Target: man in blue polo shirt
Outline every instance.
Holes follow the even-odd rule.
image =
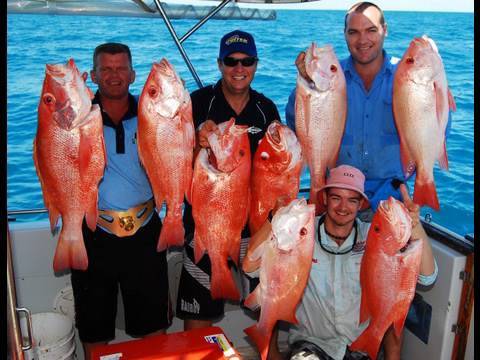
[[[359,2],[346,11],[344,33],[350,56],[340,62],[345,75],[347,86],[347,120],[338,158],[337,165],[346,164],[359,168],[366,177],[365,192],[370,200],[371,208],[369,212],[363,214],[363,219],[368,220],[376,209],[380,200],[387,199],[389,195],[401,200],[399,185],[407,180],[403,173],[400,155],[400,142],[393,116],[392,104],[393,84],[398,58],[390,57],[383,48],[384,39],[387,34],[387,27],[382,10],[371,2]],[[286,119],[288,127],[295,128],[295,88],[289,97],[286,109]],[[300,74],[308,79],[305,69],[305,52],[301,52],[296,59],[296,65]],[[451,121],[446,129],[448,134]]]
[[[88,270],[72,270],[71,277],[75,303],[75,320],[84,349],[85,359],[89,359],[91,345],[97,343],[105,343],[114,339],[118,289],[120,288],[124,306],[126,333],[133,337],[141,337],[154,333],[164,333],[171,322],[171,316],[168,287],[168,269],[165,251],[158,253],[156,248],[162,222],[155,210],[151,186],[139,160],[137,146],[137,98],[129,94],[129,86],[135,79],[130,50],[125,44],[108,43],[97,46],[93,56],[93,69],[90,73],[92,81],[99,86],[93,102],[99,104],[102,111],[103,126],[107,160],[104,176],[99,186],[97,229],[91,232],[84,223],[83,234],[89,261]]]

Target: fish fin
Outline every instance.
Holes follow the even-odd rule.
[[[434,180],[428,180],[427,182],[419,181],[418,173],[415,180],[414,189],[413,201],[420,206],[426,205],[439,212],[439,203],[436,190]]]
[[[449,169],[447,152],[446,147],[446,142],[444,139],[443,147],[441,148],[441,152],[439,158],[438,157],[439,165],[442,169],[447,170]]]
[[[83,126],[80,129],[80,139],[78,151],[79,167],[79,174],[89,174],[90,170],[89,168],[92,160],[92,156],[94,147],[93,144],[93,140],[90,134],[85,133]]]
[[[455,112],[457,108],[456,107],[456,103],[452,94],[449,88],[447,90],[448,94],[448,98],[449,108],[451,111]]]
[[[405,321],[408,314],[408,310],[403,317],[397,320],[393,323],[395,334],[398,338],[400,337],[403,331]]]
[[[87,225],[90,230],[95,231],[97,223],[98,215],[98,208],[97,204],[98,198],[98,192],[96,192],[90,201],[89,208],[87,209],[86,216],[85,215]]]
[[[253,341],[256,345],[257,348],[260,353],[262,360],[266,360],[268,355],[271,336],[271,331],[264,331],[256,324],[255,324],[243,330]]]
[[[416,166],[416,165],[411,155],[407,145],[403,138],[400,136],[400,151],[401,159],[403,170],[404,173],[406,178],[408,178],[415,172]]]
[[[361,298],[360,311],[359,320],[359,324],[361,324],[371,317],[370,311],[369,310],[368,301],[366,293],[366,291],[362,290]]]
[[[50,229],[52,233],[54,233],[57,226],[60,215],[59,211],[56,208],[52,207],[48,207],[49,213]]]
[[[82,233],[80,227],[80,231],[75,231],[63,229],[60,234],[55,252],[53,263],[53,268],[56,273],[71,268],[73,269],[86,270],[88,266],[88,259]]]
[[[184,242],[184,237],[185,233],[183,223],[181,216],[173,216],[167,212],[163,222],[157,246],[157,251],[160,252],[171,246],[183,246]]]
[[[260,267],[261,263],[261,259],[265,250],[266,240],[258,245],[252,250],[251,248],[247,249],[247,253],[242,262],[242,270],[247,273],[254,272]],[[269,239],[272,237],[270,232]]]
[[[185,174],[185,184],[184,189],[185,187],[184,193],[186,201],[190,204],[192,203],[192,189],[193,169],[191,165],[192,164],[187,164]]]
[[[238,290],[233,279],[232,274],[227,264],[226,259],[220,259],[210,258],[211,262],[211,293],[212,299],[226,299],[235,300],[235,301],[240,299],[240,295]]]
[[[373,331],[373,327],[372,328],[371,323],[361,334],[349,347],[351,351],[361,351],[367,353],[371,359],[376,359],[377,355],[382,339],[377,337]]]
[[[244,302],[244,305],[253,311],[257,310],[260,306],[261,291],[261,287],[260,286],[256,286],[255,290],[248,295]]]

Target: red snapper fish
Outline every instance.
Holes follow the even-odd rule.
[[[305,58],[306,71],[313,83],[307,82],[301,75],[297,76],[295,111],[295,125],[298,138],[302,146],[303,152],[310,171],[310,202],[316,205],[316,214],[323,213],[325,209],[318,190],[325,184],[326,170],[335,167],[345,126],[347,110],[346,83],[344,74],[332,47],[327,45],[321,49],[313,43],[307,50]]]
[[[240,247],[241,233],[247,221],[250,201],[250,186],[251,158],[248,134],[248,127],[236,125],[233,119],[218,125],[220,136],[213,133],[208,137],[210,149],[201,149],[195,161],[192,185],[192,213],[195,223],[194,246],[195,263],[199,262],[206,251],[211,261],[211,295],[213,299],[226,299],[239,300],[239,294],[227,263],[229,256],[238,266]]]
[[[361,296],[360,315],[359,323],[363,323],[370,318],[369,325],[362,333],[350,346],[351,350],[367,352],[371,359],[376,359],[380,344],[388,328],[393,324],[396,336],[401,335],[407,314],[414,295],[419,272],[423,245],[421,240],[410,241],[412,222],[407,210],[400,201],[391,197],[387,200],[382,200],[372,220],[367,238],[365,252],[362,259],[360,270]]]
[[[167,208],[157,247],[158,252],[172,246],[182,246],[184,242],[184,228],[182,218],[184,195],[190,203],[190,192],[193,169],[193,150],[195,142],[195,137],[190,96],[172,65],[164,58],[158,63],[154,62],[150,73],[145,84],[139,100],[138,123],[138,150],[140,159],[145,169],[153,190],[156,206],[159,212],[165,200]]]
[[[307,205],[306,199],[293,199],[289,205],[281,208],[276,212],[272,220],[272,229],[270,238],[251,253],[247,252],[246,257],[255,262],[255,257],[261,257],[259,274],[260,282],[253,292],[246,298],[245,305],[253,310],[260,305],[261,311],[258,323],[244,330],[255,343],[261,354],[263,360],[267,358],[272,331],[277,321],[281,320],[293,323],[298,323],[295,314],[296,308],[301,299],[309,277],[312,261],[315,235],[314,228],[315,205]]]
[[[85,270],[88,266],[88,260],[82,233],[82,224],[84,217],[89,228],[95,231],[98,214],[97,202],[98,198],[98,184],[103,176],[106,160],[102,119],[99,106],[90,102],[94,95],[86,85],[72,58],[65,64],[47,64],[45,77],[38,109],[38,124],[33,146],[33,157],[35,166],[41,185],[45,205],[49,213],[50,224],[53,231],[61,215],[62,224],[52,266],[56,272],[71,268]]]
[[[294,132],[286,126],[277,121],[273,121],[269,126],[264,136],[260,141],[253,159],[251,188],[252,200],[249,218],[249,225],[252,235],[256,233],[268,217],[269,211],[273,209],[278,197],[284,197],[287,203],[297,197],[299,189],[300,175],[303,160],[302,156],[301,147]]]
[[[455,102],[447,84],[447,80],[443,64],[436,45],[433,40],[425,35],[421,38],[415,38],[410,44],[397,68],[395,75],[393,89],[393,106],[394,116],[400,139],[401,158],[405,175],[409,178],[416,169],[413,201],[419,205],[427,205],[435,210],[439,210],[439,204],[434,179],[433,170],[434,164],[437,159],[441,168],[448,169],[445,133],[448,121],[449,109],[456,110]]]

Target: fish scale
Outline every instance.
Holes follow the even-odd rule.
[[[198,263],[206,252],[211,262],[211,295],[213,299],[226,299],[239,300],[239,292],[234,282],[227,262],[230,257],[238,265],[240,248],[241,233],[247,221],[250,199],[250,183],[251,161],[250,146],[246,126],[236,126],[233,117],[230,121],[219,124],[220,139],[216,139],[217,135],[213,134],[209,136],[210,149],[220,159],[216,167],[212,165],[207,149],[201,149],[195,161],[192,185],[192,214],[195,222],[194,247],[195,262]],[[220,171],[221,167],[228,168],[228,172]]]
[[[433,175],[433,168],[437,158],[441,168],[448,169],[448,163],[445,134],[449,116],[449,110],[455,110],[456,106],[452,95],[449,90],[443,63],[434,41],[425,35],[421,38],[415,38],[410,44],[398,66],[394,78],[392,102],[395,122],[399,133],[401,158],[405,176],[410,177],[416,170],[413,201],[421,206],[426,205],[435,210],[440,208]]]
[[[297,75],[297,81],[295,107],[295,126],[298,138],[302,146],[303,153],[310,171],[310,202],[316,205],[316,214],[322,213],[325,209],[324,205],[319,193],[319,189],[324,186],[327,170],[335,167],[345,126],[347,105],[345,77],[332,47],[328,45],[320,49],[313,42],[306,52],[305,61],[307,74],[313,80],[313,84],[307,82],[301,75]]]
[[[92,93],[85,84],[73,60],[71,58],[66,65],[54,65],[48,64],[38,109],[38,125],[34,143],[33,155],[35,167],[40,180],[45,204],[49,212],[50,224],[53,232],[60,215],[62,219],[62,227],[58,240],[53,262],[54,271],[62,271],[70,268],[85,270],[88,266],[88,260],[82,233],[82,222],[85,217],[88,226],[92,231],[96,228],[98,189],[98,185],[103,175],[106,161],[102,119],[99,106],[91,104]],[[65,111],[64,104],[69,104],[71,110]]]
[[[162,251],[173,246],[182,246],[184,242],[184,228],[182,218],[182,213],[184,198],[190,201],[190,192],[192,176],[192,163],[195,140],[190,97],[180,78],[166,58],[157,63],[153,63],[152,67],[139,99],[138,124],[138,150],[140,160],[145,169],[153,191],[156,206],[158,212],[165,201],[167,209],[158,241],[157,250]]]

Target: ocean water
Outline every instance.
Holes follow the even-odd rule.
[[[108,41],[124,42],[131,47],[137,79],[131,88],[133,93],[140,93],[153,62],[165,57],[173,63],[191,91],[195,90],[197,86],[161,19],[84,16],[8,14],[7,22],[7,210],[39,209],[44,207],[39,183],[32,160],[32,142],[36,132],[37,110],[46,63],[62,63],[72,57],[81,71],[90,71],[93,49],[97,44]],[[384,46],[389,54],[401,57],[413,37],[427,34],[435,40],[443,59],[449,84],[457,104],[447,145],[450,171],[443,171],[435,164],[434,175],[441,208],[439,213],[424,207],[422,214],[431,214],[433,221],[461,235],[474,232],[474,14],[469,13],[387,12],[388,34]],[[204,85],[215,82],[219,77],[216,61],[219,40],[224,33],[239,28],[250,32],[255,36],[260,60],[253,87],[272,99],[277,105],[283,121],[286,102],[296,79],[295,58],[299,51],[304,49],[314,40],[318,45],[331,44],[340,59],[349,55],[343,36],[343,11],[301,11],[277,10],[277,19],[272,21],[248,20],[211,20],[185,41],[184,46]],[[177,34],[182,36],[195,24],[196,20],[174,20],[173,25]],[[17,217],[17,222],[46,217],[46,215]],[[302,186],[308,186],[309,182],[306,173],[302,178]],[[88,79],[88,85],[95,91],[95,86]]]

